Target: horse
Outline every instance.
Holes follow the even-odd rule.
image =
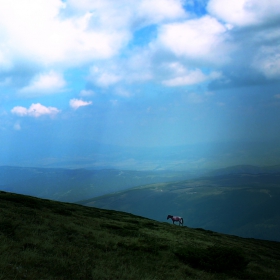
[[[170,217],[172,220],[174,225],[174,222],[179,222],[179,226],[182,225],[183,227],[183,218],[178,216],[176,216],[168,215],[167,217],[167,221]]]

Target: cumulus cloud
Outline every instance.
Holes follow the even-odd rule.
[[[16,0],[12,3],[6,0],[2,0],[0,6],[0,28],[2,31],[0,35],[0,39],[6,46],[9,51],[5,53],[13,60],[19,57],[41,64],[50,65],[60,63],[67,65],[75,65],[86,62],[90,59],[108,58],[117,53],[124,43],[128,42],[129,36],[127,30],[111,30],[104,28],[100,29],[90,24],[94,20],[94,12],[87,11],[81,14],[68,15],[63,17],[59,16],[65,11],[69,4],[63,1],[57,0]]]
[[[90,60],[107,59],[117,54],[133,37],[133,31],[151,24],[156,24],[184,17],[185,13],[181,0],[146,0],[138,1],[122,0],[118,1],[110,0],[99,1],[79,0],[16,0],[12,2],[8,0],[1,0],[0,7],[0,59],[8,68],[16,59],[32,61],[45,66],[61,64],[71,66],[80,65],[86,63]]]
[[[212,80],[222,77],[221,73],[214,71],[209,74],[204,74],[201,70],[197,68],[193,70],[189,70],[182,65],[183,64],[176,62],[174,62],[167,65],[167,69],[168,67],[173,77],[169,79],[165,79],[162,83],[167,86],[175,86],[192,85],[205,82],[206,81]]]
[[[48,107],[41,105],[43,104],[38,103],[34,104],[34,102],[29,108],[18,106],[14,107],[11,111],[12,113],[21,117],[27,116],[34,117],[39,117],[45,115],[53,116],[59,113],[61,111],[54,107]]]
[[[227,28],[216,20],[215,18],[209,16],[205,16],[200,18],[177,23],[166,24],[160,27],[160,29],[157,44],[164,47],[179,57],[184,57],[190,59],[203,60],[215,62],[221,62],[226,59],[224,50],[225,46]]]
[[[97,86],[102,87],[114,86],[120,83],[125,83],[129,84],[136,83],[140,82],[141,83],[149,81],[153,79],[153,52],[146,48],[138,49],[129,53],[131,54],[124,59],[118,57],[107,62],[99,63],[95,63],[90,69],[88,79],[90,82]]]
[[[237,0],[233,1],[215,0],[210,0],[207,7],[209,13],[225,22],[238,26],[246,26],[253,25],[262,24],[268,21],[279,20],[280,6],[278,0],[263,1],[257,0]]]
[[[68,0],[69,8],[83,13],[87,11],[94,11],[94,22],[98,27],[102,29],[106,26],[112,29],[128,29],[126,28],[138,29],[150,24],[157,24],[168,21],[179,19],[186,16],[186,13],[182,5],[184,1],[180,0],[139,0],[141,1],[121,0],[117,1],[111,0],[96,1],[84,0]]]
[[[57,73],[53,71],[49,71],[51,72],[43,74],[36,75],[36,76],[31,82],[28,86],[25,87],[20,90],[21,93],[27,93],[38,94],[51,93],[59,91],[65,87],[66,83],[66,82],[61,74]]]
[[[124,84],[158,82],[166,86],[193,85],[218,78],[218,73],[234,73],[233,77],[239,74],[231,69],[240,69],[242,63],[261,72],[265,77],[275,79],[279,73],[278,49],[273,44],[279,40],[279,31],[267,32],[265,23],[271,24],[279,18],[280,10],[279,0],[264,1],[254,0],[236,0],[229,3],[223,0],[209,0],[205,14],[199,13],[195,16],[195,8],[206,5],[206,1],[199,1],[194,5],[194,1],[174,0],[141,0],[137,1],[125,0],[116,1],[112,0],[95,1],[87,0],[16,0],[12,1],[0,0],[0,72],[27,67],[31,71],[24,77],[18,78],[20,86],[27,85],[20,90],[20,93],[30,96],[61,92],[66,86],[66,78],[61,73],[66,69],[74,70],[76,66],[83,68],[83,74],[88,71],[87,80],[95,86],[106,88],[110,87],[125,88]],[[179,61],[184,70],[180,73],[165,72],[158,66],[171,61]],[[247,26],[263,23],[263,29],[258,26],[258,30],[263,30],[259,40],[248,44],[251,33],[257,34],[256,29]],[[91,96],[93,92],[86,90],[80,91],[80,97]],[[32,72],[34,77],[30,82],[22,81]],[[192,6],[193,10],[192,17],[186,10]],[[34,75],[35,70],[40,74]]]
[[[197,69],[193,71],[192,71],[186,75],[177,77],[163,81],[163,84],[169,86],[178,86],[187,85],[191,85],[203,82],[207,79],[206,75],[203,74],[201,70]]]
[[[138,2],[138,7],[135,7],[138,12],[138,14],[139,18],[146,19],[147,24],[153,24],[162,22],[170,20],[178,19],[186,17],[187,15],[182,6],[183,2],[184,1],[178,0],[144,0]]]
[[[84,101],[80,99],[71,99],[69,103],[70,107],[71,107],[75,110],[76,110],[81,107],[90,105],[93,103],[90,101]]]

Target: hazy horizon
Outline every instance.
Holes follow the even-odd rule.
[[[280,163],[280,125],[280,47],[279,42],[280,6],[277,0],[262,2],[255,0],[239,0],[232,2],[221,0],[142,0],[137,2],[129,0],[112,1],[44,0],[2,0],[0,7],[0,165],[36,166],[45,167],[107,167],[144,170],[203,168],[218,168],[239,164],[272,165]]]
[[[204,170],[208,169],[211,170],[229,167],[239,165],[269,166],[280,165],[279,157],[280,153],[278,146],[278,142],[262,143],[264,142],[243,142],[221,143],[199,143],[180,146],[166,147],[121,147],[119,146],[84,143],[81,148],[76,148],[74,152],[69,152],[68,147],[62,145],[57,153],[42,150],[42,146],[40,142],[32,147],[32,153],[18,153],[13,157],[9,151],[1,150],[1,159],[0,166],[13,166],[30,167],[53,168],[67,168],[74,169],[78,168],[93,169],[106,169],[110,168],[124,170],[170,170],[179,171]],[[18,145],[14,145],[19,149]]]

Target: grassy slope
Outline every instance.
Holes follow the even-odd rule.
[[[235,174],[231,175],[199,178],[191,180],[169,183],[155,184],[136,188],[96,198],[81,202],[83,205],[128,212],[160,221],[165,221],[165,213],[179,215],[185,218],[185,224],[191,227],[199,227],[228,234],[238,235],[244,237],[251,237],[270,240],[280,241],[280,176],[276,174]]]
[[[126,213],[87,207],[74,204],[51,201],[15,194],[0,192],[0,279],[132,279],[268,279],[280,279],[280,243],[229,236],[199,229],[194,229],[158,222]]]

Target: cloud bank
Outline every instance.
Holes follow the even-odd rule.
[[[279,24],[280,6],[277,0],[266,1],[250,0],[239,0],[229,3],[222,0],[210,0],[205,7],[205,14],[197,15],[191,7],[202,5],[202,1],[191,4],[182,0],[143,0],[135,2],[128,0],[113,1],[109,0],[100,1],[56,0],[18,0],[12,1],[2,0],[0,6],[0,61],[3,80],[8,78],[16,80],[19,68],[26,73],[18,85],[20,93],[32,95],[61,92],[68,82],[63,73],[77,67],[84,67],[91,84],[101,88],[116,86],[121,83],[144,82],[153,81],[165,86],[192,85],[187,75],[175,76],[160,69],[162,65],[170,63],[185,67],[191,73],[196,73],[197,81],[203,83],[210,72],[220,72],[233,82],[239,77],[230,75],[229,69],[239,67],[242,62],[247,65],[247,71],[256,72],[268,79],[278,79],[279,73]],[[249,29],[257,25],[258,29]],[[198,71],[202,72],[199,80]]]

